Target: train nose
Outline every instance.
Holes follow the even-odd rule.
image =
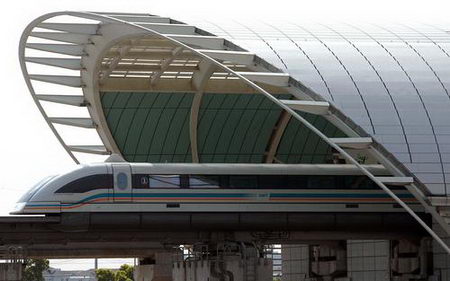
[[[26,207],[26,202],[17,202],[12,212],[9,213],[13,215],[16,214],[22,214],[24,211],[25,205]]]

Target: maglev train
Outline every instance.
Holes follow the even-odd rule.
[[[370,212],[397,212],[402,211],[391,197],[384,192],[354,166],[346,164],[166,164],[115,162],[105,162],[96,164],[80,165],[75,169],[65,174],[47,177],[38,183],[22,196],[11,214],[47,214],[69,212],[331,212],[365,211]],[[414,197],[401,186],[390,186],[401,199],[413,206],[418,205]],[[385,169],[378,165],[365,165],[375,175],[388,175]]]

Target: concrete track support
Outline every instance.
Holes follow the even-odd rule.
[[[174,253],[170,252],[156,252],[153,257],[144,258],[139,260],[139,265],[136,266],[134,270],[134,281],[172,281],[172,262]]]
[[[282,255],[283,259],[282,266],[283,274],[282,281],[437,281],[450,280],[449,270],[442,259],[447,257],[444,251],[438,259],[434,258],[434,268],[431,247],[431,240],[428,236],[422,239],[410,240],[405,239],[399,240],[350,240],[338,242],[331,241],[317,245],[282,245]]]
[[[13,262],[9,263],[0,263],[0,281],[21,281],[23,276],[24,265],[22,263],[16,262]]]
[[[265,257],[261,247],[254,245],[236,242],[225,242],[213,245],[196,245],[185,249],[183,258],[175,262],[173,268],[173,281],[201,281],[205,280],[214,281],[272,281],[273,269],[272,260]]]
[[[328,244],[314,245],[310,246],[310,266],[311,276],[320,280],[328,281],[334,280],[338,280],[338,278],[346,276],[347,269],[346,256],[347,252],[345,240],[340,242]]]
[[[203,280],[218,281],[272,281],[272,263],[270,260],[262,258],[251,258],[243,259],[242,257],[235,255],[237,256],[229,256],[219,260],[215,259],[198,261],[189,261],[175,262],[173,270],[173,281],[199,281]]]

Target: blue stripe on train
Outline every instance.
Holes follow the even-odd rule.
[[[66,207],[84,203],[95,199],[106,198],[113,195],[119,197],[155,198],[159,198],[166,197],[170,198],[183,197],[193,199],[191,198],[208,197],[220,197],[227,198],[231,197],[246,198],[253,197],[258,194],[240,193],[116,193],[112,194],[106,193],[94,195],[85,198],[75,203],[51,204],[27,204],[27,206],[38,207],[55,207],[62,206]],[[372,194],[350,193],[305,193],[301,194],[295,193],[269,193],[270,198],[360,198],[390,198],[390,196],[386,194]],[[406,199],[415,198],[410,194],[397,194],[398,197]]]
[[[302,198],[376,198],[374,199],[383,198],[392,198],[387,194],[351,194],[353,193],[347,194],[307,194],[285,193],[271,193],[270,196],[272,198],[287,198],[291,197]],[[408,199],[409,198],[414,198],[414,196],[410,194],[395,194],[399,197]]]

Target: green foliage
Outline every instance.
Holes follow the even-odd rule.
[[[97,279],[99,281],[115,281],[115,274],[112,270],[108,269],[98,269],[97,271],[96,269],[96,273]]]
[[[134,267],[127,264],[125,264],[121,266],[119,272],[121,271],[125,273],[125,275],[129,278],[127,279],[133,280],[133,275]]]
[[[131,281],[134,279],[130,279],[127,275],[125,271],[119,270],[118,272],[117,270],[115,277],[115,281]]]
[[[357,160],[359,164],[365,164],[368,159],[368,157],[366,155],[358,154],[356,158],[356,160]]]
[[[49,268],[49,260],[45,259],[28,259],[26,260],[25,261],[25,268],[23,277],[23,281],[44,281],[44,278],[42,273]]]
[[[98,269],[96,272],[97,280],[100,281],[133,281],[133,270],[134,270],[132,266],[125,264],[120,267],[120,269],[116,272],[115,272],[109,269]]]

